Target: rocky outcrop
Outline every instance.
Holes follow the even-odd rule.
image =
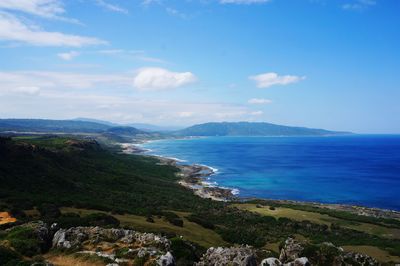
[[[106,229],[98,227],[75,227],[67,229],[60,229],[55,234],[52,242],[53,248],[75,251],[79,253],[94,255],[101,257],[106,258],[114,263],[129,263],[138,259],[145,262],[154,263],[161,266],[171,266],[175,265],[175,260],[170,252],[170,241],[166,238],[150,233],[142,233],[131,230],[119,229]]]
[[[263,266],[309,266],[310,264],[307,258],[305,257],[300,257],[302,258],[297,258],[294,260],[290,262],[283,264],[279,259],[275,258],[268,258],[263,260],[260,265]]]
[[[256,252],[263,252],[260,250],[256,250],[248,246],[233,247],[227,248],[217,247],[219,248],[209,248],[196,265],[199,266],[206,266],[210,265],[219,266],[251,266],[255,265],[266,266],[300,266],[321,265],[344,266],[360,265],[361,266],[376,266],[380,264],[374,259],[366,255],[350,252],[346,252],[341,248],[327,242],[317,245],[312,245],[300,242],[292,238],[288,238],[284,243],[280,253],[279,259],[274,257],[269,257],[261,260],[257,257]],[[304,254],[307,254],[311,257],[305,257]],[[256,264],[258,260],[260,264]]]
[[[176,265],[175,264],[175,260],[171,253],[169,252],[168,252],[164,255],[163,255],[158,259],[157,264],[157,265],[162,266]]]
[[[380,265],[378,261],[375,259],[367,255],[362,254],[353,252],[349,252],[343,255],[343,261],[345,265],[351,265],[370,266],[376,266]]]
[[[284,246],[281,250],[280,257],[279,255],[279,260],[285,262],[289,261],[293,261],[298,258],[299,258],[304,248],[298,242],[291,238],[288,238],[285,242]]]
[[[267,258],[263,260],[262,261],[260,265],[261,266],[281,266],[282,264],[280,260],[276,258],[270,257],[272,258]]]
[[[215,248],[209,248],[206,253],[202,256],[201,261],[194,265],[198,266],[202,266],[215,265],[221,266],[225,265],[242,266],[256,266],[257,264],[255,250],[248,246],[242,246],[238,247],[223,248],[221,247]]]

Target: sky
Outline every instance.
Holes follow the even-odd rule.
[[[126,124],[133,123],[147,123],[167,126],[183,126],[212,121],[262,121],[287,125],[350,131],[361,133],[400,133],[400,1],[394,0],[66,0],[0,0],[0,118],[28,118],[71,119],[79,117],[93,118]]]

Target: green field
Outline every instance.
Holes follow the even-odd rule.
[[[343,227],[383,237],[396,239],[400,239],[400,229],[387,227],[365,223],[355,223],[355,222],[337,218],[324,214],[282,207],[261,206],[254,203],[246,203],[242,204],[232,204],[232,206],[240,209],[257,213],[262,215],[275,217],[276,218],[287,218],[299,221],[310,221],[319,224],[324,224],[330,226],[333,224],[339,224]],[[343,249],[350,251],[358,252],[369,255],[376,258],[381,262],[400,261],[400,256],[392,256],[386,251],[377,247],[365,245],[344,245]],[[276,250],[276,244],[271,244],[267,246]]]
[[[120,221],[122,226],[128,227],[143,232],[151,232],[172,233],[181,236],[185,239],[198,244],[204,247],[219,246],[226,246],[227,244],[215,231],[203,228],[203,227],[184,218],[191,214],[190,213],[180,212],[175,212],[184,222],[183,227],[175,226],[165,220],[166,219],[154,217],[154,223],[147,222],[146,217],[137,215],[127,214],[121,215],[108,213],[116,218]],[[100,211],[83,209],[63,207],[61,209],[62,213],[76,213],[82,216],[93,213],[97,213]]]
[[[234,204],[232,205],[238,208],[254,212],[264,215],[271,216],[278,218],[284,217],[300,221],[310,221],[314,223],[321,224],[325,224],[329,226],[333,224],[337,224],[343,227],[356,230],[370,234],[379,236],[387,238],[400,239],[400,229],[387,227],[373,224],[356,222],[338,218],[332,217],[326,214],[293,209],[284,207],[275,207],[270,210],[270,206],[257,207],[257,204],[247,203],[245,204]]]

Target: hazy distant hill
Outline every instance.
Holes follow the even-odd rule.
[[[80,118],[76,118],[72,120],[77,121],[92,122],[102,124],[110,126],[120,126],[119,124],[103,120],[97,119],[88,118],[78,117]]]
[[[160,126],[151,124],[141,123],[131,123],[133,124],[128,124],[128,126],[131,126],[141,130],[148,131],[159,132],[174,131],[182,129],[184,127],[166,126]]]
[[[206,123],[192,126],[174,133],[181,136],[313,136],[326,135],[349,134],[345,132],[339,132],[301,127],[295,127],[278,125],[262,122],[223,122],[219,123]]]
[[[125,126],[116,126],[118,127],[113,127],[108,129],[107,132],[119,135],[129,135],[129,136],[141,134],[145,134],[146,132],[143,131],[133,127]]]
[[[10,131],[13,132],[24,132],[47,133],[95,133],[114,138],[123,136],[128,137],[133,137],[137,135],[143,135],[148,133],[133,127],[125,126],[114,126],[110,123],[109,125],[102,123],[90,121],[70,120],[58,120],[36,119],[0,119],[0,132]]]
[[[111,126],[99,123],[86,121],[64,120],[58,120],[36,119],[0,119],[0,132],[8,131],[25,132],[55,132],[78,133],[96,133],[103,132],[111,128]]]
[[[140,130],[150,132],[161,132],[174,131],[182,129],[184,127],[168,126],[162,126],[151,124],[143,123],[139,123],[119,124],[103,120],[88,118],[76,118],[72,120],[78,121],[93,122],[102,124],[115,127],[119,127],[121,126],[128,127],[133,127]]]

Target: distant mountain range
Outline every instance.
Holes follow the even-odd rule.
[[[0,132],[25,132],[48,133],[96,133],[117,136],[122,136],[153,135],[157,132],[165,131],[160,127],[144,124],[131,124],[138,125],[138,127],[127,126],[123,126],[105,121],[91,119],[59,120],[33,119],[0,119]],[[347,132],[330,131],[322,129],[316,129],[310,128],[285,126],[262,122],[218,122],[213,123],[207,123],[195,125],[181,130],[172,131],[162,136],[254,136],[314,136],[351,134]],[[139,126],[147,127],[146,131]]]
[[[144,123],[140,123],[120,124],[114,123],[107,121],[97,119],[87,118],[77,118],[72,120],[78,121],[93,122],[107,125],[116,127],[123,126],[127,126],[136,128],[140,130],[151,132],[161,132],[174,131],[182,129],[184,127],[168,126],[161,126],[150,124]]]
[[[322,129],[317,129],[301,127],[297,127],[285,126],[262,122],[221,122],[219,123],[206,123],[192,126],[176,132],[174,134],[181,136],[317,136],[328,135],[351,134],[347,132],[330,131]]]
[[[111,126],[105,124],[93,122],[86,121],[66,120],[58,120],[36,119],[0,119],[0,132],[9,131],[23,132],[52,133],[62,132],[69,133],[98,133],[103,132],[108,130]]]

